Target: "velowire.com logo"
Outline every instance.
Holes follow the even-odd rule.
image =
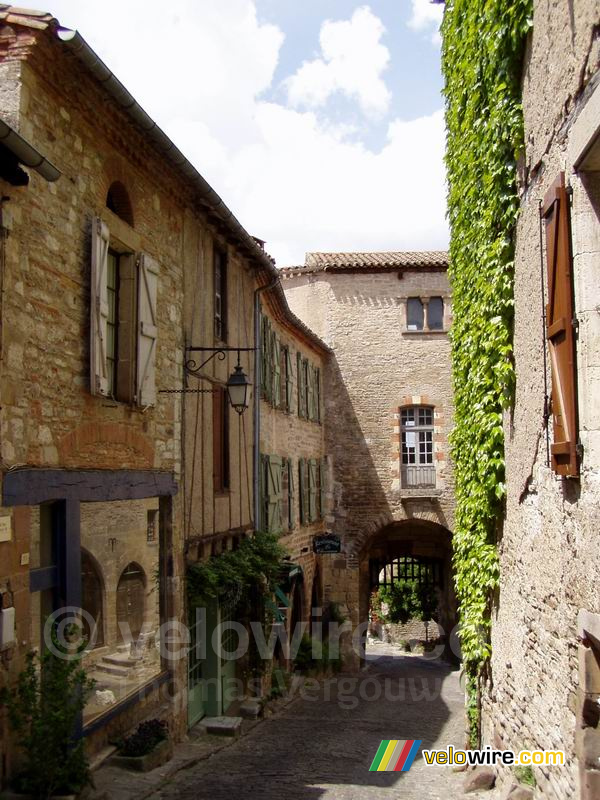
[[[369,771],[408,771],[410,768],[419,749],[422,740],[383,740],[378,749]]]

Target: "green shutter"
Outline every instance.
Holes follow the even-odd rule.
[[[286,367],[286,410],[291,413],[293,408],[293,368],[292,359],[289,347],[285,349]]]
[[[281,457],[275,456],[267,456],[267,471],[266,475],[267,479],[267,531],[270,533],[280,533],[282,529],[281,509],[282,501],[281,481],[282,475],[282,461]]]
[[[309,522],[314,522],[317,518],[317,463],[315,459],[310,459],[308,462],[308,482],[309,488],[308,497],[309,502],[308,515]]]
[[[315,368],[315,399],[316,413],[315,417],[317,422],[321,423],[321,373],[320,368]]]
[[[307,493],[305,483],[305,459],[298,459],[299,490],[299,508],[300,524],[303,525],[307,523]]]
[[[262,397],[268,400],[270,399],[271,386],[270,375],[270,344],[271,340],[269,319],[263,314],[262,320],[261,333],[262,337],[261,346],[261,379]]]
[[[303,377],[303,362],[302,357],[300,351],[297,354],[297,374],[298,396],[298,416],[302,418],[305,416],[303,409],[304,405],[303,404],[304,393],[303,384],[304,384]]]
[[[315,393],[314,386],[314,373],[312,365],[307,362],[307,415],[309,420],[313,421],[315,417],[315,410],[314,397]]]
[[[291,458],[287,460],[288,478],[288,527],[290,531],[294,528],[295,518],[295,496],[294,477],[293,462]]]
[[[273,379],[272,403],[275,408],[279,408],[281,405],[281,344],[279,339],[275,333],[273,333],[272,361],[273,367],[272,373]]]
[[[327,465],[327,457],[321,458],[319,466],[320,470],[320,516],[322,519],[325,515],[326,503],[328,474]]]
[[[260,454],[259,493],[260,503],[259,518],[257,522],[258,531],[266,531],[267,521],[266,498],[266,480],[267,458],[264,454]]]

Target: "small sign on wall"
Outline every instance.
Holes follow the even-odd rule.
[[[8,516],[0,516],[0,542],[8,542],[12,540],[12,516]]]

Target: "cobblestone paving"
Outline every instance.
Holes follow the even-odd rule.
[[[464,746],[463,692],[459,684],[459,673],[439,661],[429,662],[419,657],[402,655],[393,647],[380,645],[373,647],[368,669],[356,676],[342,676],[318,687],[309,685],[281,714],[268,719],[232,745],[173,777],[169,783],[151,795],[152,800],[207,798],[211,800],[236,800],[240,798],[263,798],[267,800],[371,800],[375,798],[402,798],[406,800],[450,800],[461,797],[464,774],[455,773],[446,767],[427,767],[419,754],[409,773],[369,773],[369,766],[382,739],[422,738],[424,747]]]

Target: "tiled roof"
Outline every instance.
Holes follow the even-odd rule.
[[[319,252],[308,252],[305,257],[305,267],[314,269],[359,268],[391,268],[421,266],[439,266],[444,267],[448,265],[448,253],[444,251],[400,251],[376,252],[335,252],[331,253]]]

